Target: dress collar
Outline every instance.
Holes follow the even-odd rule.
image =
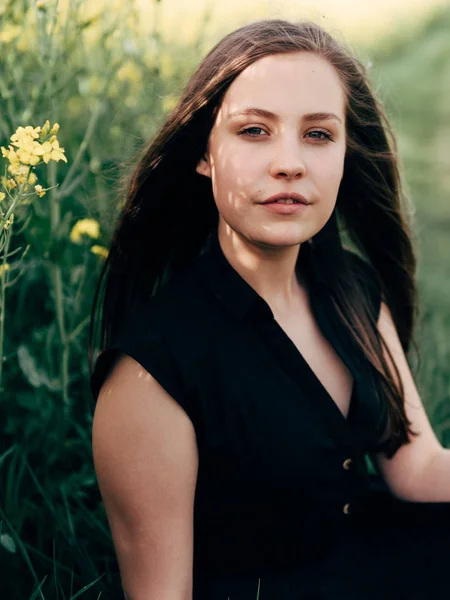
[[[267,319],[273,319],[274,315],[268,303],[254,289],[234,268],[223,253],[218,237],[218,230],[214,229],[209,236],[204,253],[203,268],[208,285],[224,308],[238,318],[254,320]],[[299,259],[297,263],[297,269],[307,278],[309,287],[322,283],[321,277],[304,268],[307,260],[299,255]],[[307,248],[301,248],[300,253],[307,254]]]
[[[206,276],[206,282],[224,309],[241,319],[273,318],[273,314],[268,304],[234,268],[225,256],[219,242],[217,228],[210,233],[203,261],[201,265]]]

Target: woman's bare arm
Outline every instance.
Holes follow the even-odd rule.
[[[192,600],[193,543],[193,509],[198,467],[198,457],[195,431],[191,421],[183,409],[160,385],[153,377],[128,355],[121,355],[103,385],[98,398],[93,423],[93,450],[95,470],[110,525],[120,570],[123,589],[128,600]]]

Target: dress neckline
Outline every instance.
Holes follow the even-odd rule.
[[[263,337],[266,344],[273,349],[280,366],[285,370],[301,389],[307,384],[313,393],[306,395],[310,398],[313,412],[318,413],[336,441],[347,446],[355,443],[352,433],[352,424],[355,413],[358,394],[359,374],[358,361],[354,351],[348,347],[346,335],[342,329],[342,325],[337,323],[330,304],[329,291],[316,277],[306,273],[315,317],[322,332],[351,372],[354,379],[348,412],[345,416],[295,344],[276,320],[269,305],[242,277],[233,267],[224,255],[215,230],[209,241],[209,247],[201,264],[201,268],[205,273],[208,285],[224,309],[253,327]]]

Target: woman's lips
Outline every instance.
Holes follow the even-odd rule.
[[[264,208],[278,214],[292,214],[303,211],[308,208],[308,204],[300,203],[290,203],[272,202],[267,203],[259,204]]]
[[[279,200],[292,200],[300,202],[306,204],[310,203],[304,196],[296,192],[289,192],[285,191],[274,195],[266,199],[263,203],[273,202]]]

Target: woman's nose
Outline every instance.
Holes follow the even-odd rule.
[[[306,165],[297,141],[295,142],[286,142],[282,144],[278,144],[275,150],[275,155],[271,165],[271,175],[276,178],[282,178],[289,179],[298,178],[304,175],[306,171]]]

